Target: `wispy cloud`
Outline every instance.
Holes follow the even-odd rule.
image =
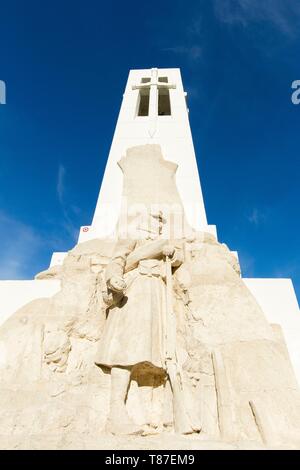
[[[61,204],[63,204],[64,193],[65,189],[64,190],[64,185],[65,171],[66,173],[65,167],[61,164],[59,164],[58,172],[57,177],[57,183],[56,187],[58,198]]]
[[[274,269],[273,274],[274,277],[283,278],[291,278],[295,276],[299,276],[300,272],[300,270],[299,265],[300,267],[299,259],[290,260],[290,261],[283,265],[279,266]]]
[[[78,235],[78,227],[76,227],[71,219],[65,200],[66,190],[65,185],[66,171],[65,167],[61,164],[59,164],[57,175],[56,185],[56,189],[58,200],[59,200],[63,215],[63,220],[62,224],[64,228],[74,243],[77,239]],[[75,212],[73,208],[77,206],[71,206],[72,211]]]
[[[45,256],[45,252],[49,251],[49,259],[52,251],[62,249],[66,249],[66,245],[77,241],[78,233],[78,228],[73,222],[70,214],[76,217],[80,212],[80,208],[73,204],[68,207],[65,201],[67,194],[65,182],[67,172],[64,166],[60,164],[58,168],[56,180],[56,191],[62,213],[62,217],[60,223],[48,221],[42,230],[37,229],[30,225],[19,220],[2,210],[0,210],[0,279],[8,280],[21,279],[28,279],[35,273],[46,267],[41,267],[41,257]]]
[[[202,18],[197,18],[193,20],[192,20],[191,24],[188,26],[187,31],[188,35],[195,36],[199,36],[202,34],[203,30]]]
[[[4,212],[0,210],[0,279],[19,279],[26,278],[31,270],[36,260],[36,256],[42,244],[42,240],[40,236],[31,226],[26,224],[11,217]]]
[[[264,222],[266,218],[266,214],[256,208],[253,208],[250,214],[247,215],[247,220],[253,225],[257,226]]]
[[[275,267],[274,272],[273,270],[272,276],[278,278],[289,278],[291,279],[296,292],[297,299],[299,304],[300,296],[300,258],[298,254],[294,259],[291,259],[284,263],[279,266]]]
[[[203,57],[203,38],[204,32],[203,23],[203,19],[197,8],[197,14],[193,17],[187,13],[184,20],[178,22],[171,27],[173,34],[173,41],[168,35],[168,42],[165,42],[165,36],[163,42],[165,47],[160,47],[161,52],[170,53],[178,56],[182,56],[182,58],[188,60],[192,65],[196,65]]]
[[[181,55],[186,56],[189,60],[194,61],[198,61],[202,56],[202,49],[203,48],[198,45],[193,45],[189,47],[188,46],[178,45],[179,46],[169,47],[162,49],[165,52],[169,52],[173,53],[177,55]]]
[[[265,22],[269,23],[282,33],[289,36],[293,36],[298,32],[298,28],[300,21],[300,3],[296,0],[214,0],[214,9],[216,17],[221,21],[228,24],[239,24],[244,27],[246,27],[252,22]]]

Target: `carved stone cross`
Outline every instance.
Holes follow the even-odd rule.
[[[151,78],[147,82],[132,86],[132,90],[137,90],[150,88],[149,109],[149,122],[148,133],[152,139],[156,131],[157,126],[158,110],[158,88],[173,89],[177,88],[175,84],[171,84],[167,82],[160,81],[158,75],[158,68],[151,68]]]

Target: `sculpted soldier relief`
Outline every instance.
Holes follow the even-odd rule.
[[[245,442],[260,448],[264,446],[298,445],[300,441],[300,393],[279,327],[268,323],[261,309],[241,279],[238,261],[228,248],[208,233],[191,231],[177,238],[173,236],[174,230],[165,231],[169,218],[164,209],[152,210],[149,204],[153,180],[144,179],[146,217],[130,216],[135,225],[134,237],[122,237],[124,226],[120,230],[117,241],[96,239],[77,245],[70,251],[63,264],[39,274],[38,279],[61,278],[61,291],[51,298],[35,300],[18,311],[0,328],[1,351],[5,351],[5,358],[0,365],[1,390],[0,431],[1,448],[116,448],[122,445],[121,436],[132,439],[133,448],[142,439],[145,447],[159,444],[163,436],[170,436],[169,446],[175,448],[197,448],[203,442],[217,442],[220,448],[228,444],[238,446]],[[125,188],[132,205],[136,204],[137,190],[130,193],[130,179],[135,188],[135,162],[142,166],[144,155],[147,163],[153,149],[152,175],[157,175],[162,166],[168,188],[155,194],[155,202],[165,208],[171,193],[179,202],[175,182],[175,167],[164,162],[157,146],[140,146],[130,153],[131,166],[124,156],[122,166],[126,167]]]
[[[107,292],[104,296],[109,308],[108,315],[99,347],[96,362],[99,366],[108,366],[111,370],[111,398],[107,429],[114,433],[144,433],[143,429],[136,426],[132,423],[126,410],[125,403],[130,381],[131,372],[134,367],[147,365],[149,374],[167,376],[172,377],[172,386],[175,415],[179,414],[176,425],[181,432],[190,433],[194,431],[192,425],[184,414],[182,387],[181,380],[177,366],[175,345],[176,339],[175,334],[176,330],[175,319],[169,317],[173,308],[172,292],[168,303],[167,283],[172,281],[172,267],[179,267],[183,260],[182,247],[176,247],[167,240],[160,238],[163,224],[163,215],[159,213],[148,216],[156,221],[156,227],[153,231],[153,220],[148,221],[152,230],[137,226],[141,231],[141,236],[138,241],[122,241],[117,244],[113,258],[106,271]],[[174,350],[171,355],[168,347],[170,342],[175,343],[171,346]],[[171,269],[168,274],[168,264]]]

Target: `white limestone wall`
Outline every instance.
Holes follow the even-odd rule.
[[[53,252],[51,259],[50,265],[49,267],[57,266],[58,265],[62,265],[64,260],[68,253],[66,252]]]
[[[19,281],[0,281],[0,325],[4,323],[7,318],[20,308],[31,301],[38,298],[48,298],[59,292],[61,284],[59,280],[23,280]]]
[[[276,323],[281,326],[286,342],[295,373],[300,385],[300,313],[297,299],[291,279],[261,279],[243,278],[244,282],[254,296],[261,307],[270,323]]]
[[[113,232],[120,213],[122,192],[123,174],[117,163],[126,152],[127,148],[134,146],[148,144],[157,144],[161,146],[164,158],[178,164],[176,180],[178,190],[182,200],[188,221],[196,230],[213,230],[207,227],[207,223],[198,170],[189,122],[185,96],[179,69],[159,69],[159,76],[167,76],[169,83],[176,84],[176,89],[170,89],[171,116],[157,116],[156,125],[156,132],[151,139],[149,132],[149,116],[138,117],[137,114],[139,90],[132,90],[132,86],[140,83],[142,78],[151,76],[151,69],[147,70],[131,70],[128,79],[114,136],[105,171],[95,212],[92,224],[86,231],[81,229],[79,242],[93,238],[107,236]]]

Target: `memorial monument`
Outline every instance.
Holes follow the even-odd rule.
[[[27,296],[13,313],[11,293],[18,295],[19,284],[0,284],[4,296],[0,308],[4,319],[0,328],[0,378],[1,382],[0,445],[2,449],[195,449],[300,448],[300,389],[297,381],[300,329],[299,310],[290,280],[246,280],[242,278],[237,254],[218,241],[215,227],[207,224],[201,188],[188,117],[188,112],[179,69],[149,69],[130,72],[92,224],[81,228],[78,244],[67,253],[54,253],[49,268],[38,274],[28,287]],[[277,299],[279,311],[272,308],[270,297]]]

